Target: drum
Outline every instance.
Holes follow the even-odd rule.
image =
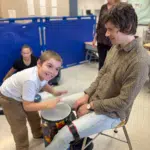
[[[42,122],[42,129],[44,138],[45,146],[46,147],[50,144],[54,137],[58,132],[61,128],[68,124],[69,124],[75,119],[75,115],[74,114],[71,110],[71,109],[69,105],[63,103],[59,103],[59,105],[58,103],[55,109],[53,109],[45,110],[41,112]]]
[[[41,101],[41,96],[38,94],[37,93],[34,99],[34,103],[35,102],[37,103]]]

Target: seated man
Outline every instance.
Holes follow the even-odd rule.
[[[85,92],[80,94],[72,96],[62,99],[77,110],[77,114],[79,118],[73,121],[73,126],[77,132],[75,136],[72,132],[68,126],[63,127],[57,134],[54,138],[51,144],[46,147],[47,150],[65,150],[68,148],[71,141],[75,140],[75,137],[79,136],[81,138],[86,137],[99,132],[116,127],[120,122],[127,119],[129,115],[134,101],[137,95],[140,91],[144,84],[148,76],[149,70],[149,57],[146,51],[140,43],[139,38],[135,37],[136,30],[138,25],[136,13],[132,5],[125,3],[120,3],[113,7],[105,17],[105,26],[107,30],[106,36],[109,37],[113,45],[107,56],[106,61],[103,67],[99,72],[99,74],[95,81],[91,85]],[[82,95],[80,99],[79,97]]]

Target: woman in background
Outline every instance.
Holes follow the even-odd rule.
[[[3,81],[4,81],[12,75],[13,73],[24,70],[25,69],[38,65],[37,64],[38,57],[37,59],[36,57],[32,55],[32,50],[30,46],[26,45],[24,45],[21,50],[21,58],[15,61],[12,67],[8,72],[4,78]],[[4,114],[2,109],[0,105],[0,115],[3,115]]]
[[[107,53],[107,52],[111,47],[111,43],[109,38],[105,36],[106,30],[104,23],[104,19],[103,16],[116,4],[120,2],[120,0],[107,0],[107,4],[102,5],[99,16],[99,19],[97,27],[95,36],[94,37],[94,41],[93,39],[92,45],[95,46],[96,44],[96,40],[97,42],[97,46],[99,58],[99,70],[101,69],[104,63]]]
[[[38,57],[37,59],[36,57],[32,55],[32,50],[30,46],[26,45],[24,45],[21,50],[21,58],[15,61],[12,67],[8,72],[4,78],[3,81],[5,80],[13,74],[13,73],[24,70],[25,69],[38,65],[37,64]]]

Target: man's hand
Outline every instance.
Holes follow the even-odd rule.
[[[73,107],[76,111],[77,110],[79,106],[83,105],[84,104],[88,103],[89,96],[86,94],[85,95],[76,101]]]
[[[67,94],[69,92],[65,90],[63,91],[56,91],[54,92],[54,96],[60,96],[64,94]]]
[[[90,112],[87,108],[87,104],[83,104],[85,105],[80,106],[77,112],[76,112],[78,117],[80,117]]]
[[[96,46],[96,39],[94,38],[92,42],[92,47],[95,48]]]
[[[96,35],[95,33],[94,38],[92,42],[92,43],[93,48],[97,47],[96,46],[97,39],[96,41],[97,33]]]

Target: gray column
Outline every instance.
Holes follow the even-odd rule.
[[[69,6],[70,10],[69,8],[70,12],[70,16],[77,16],[78,14],[78,0],[69,0]]]

